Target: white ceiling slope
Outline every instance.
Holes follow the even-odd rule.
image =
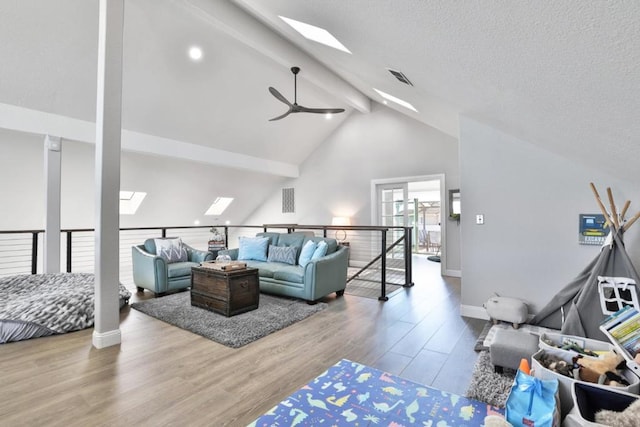
[[[409,101],[419,110],[418,115],[397,106],[399,111],[446,132],[457,134],[457,113],[468,115],[549,150],[611,171],[612,175],[625,179],[640,179],[640,92],[640,2],[632,0],[609,2],[591,0],[535,1],[495,1],[455,2],[436,0],[269,0],[235,0],[244,7],[315,57],[374,100],[380,101],[372,86]],[[349,55],[304,39],[279,19],[278,14],[324,28],[340,40],[353,54]],[[415,86],[410,87],[394,80],[385,68],[403,71]]]
[[[213,20],[194,15],[192,2],[177,0],[129,0],[125,6],[123,93],[123,127],[127,130],[294,165],[300,164],[350,113],[354,104],[364,111],[368,108],[368,99],[325,67],[277,35],[281,43],[289,46],[296,62],[285,66],[213,25]],[[96,88],[98,1],[48,0],[10,0],[0,2],[0,56],[3,64],[0,68],[0,103],[87,121],[95,120]],[[297,114],[277,122],[268,122],[269,118],[282,114],[288,108],[268,92],[268,86],[274,86],[286,97],[293,99],[293,77],[289,69],[293,64],[303,68],[298,80],[298,102],[309,107],[342,107],[347,111],[328,120],[321,115]],[[230,8],[237,10],[255,26],[263,26],[230,2],[212,2],[227,16]],[[197,63],[188,60],[187,51],[191,45],[199,45],[204,51],[203,60]],[[349,102],[331,91],[335,86],[349,95]],[[313,76],[326,87],[319,87],[306,77]],[[241,30],[243,22],[229,24]]]
[[[610,2],[574,0],[445,2],[438,0],[234,0],[127,0],[125,10],[123,126],[131,131],[296,165],[306,158],[349,115],[368,110],[366,97],[382,102],[374,87],[413,103],[418,114],[390,103],[390,107],[449,134],[457,135],[459,114],[470,116],[546,149],[610,171],[612,175],[629,180],[640,179],[636,161],[640,156],[640,2],[633,0]],[[0,103],[86,120],[94,120],[97,41],[97,0],[3,0],[0,4]],[[312,114],[296,114],[277,122],[266,121],[287,109],[266,91],[272,85],[289,98],[293,98],[293,82],[289,66],[302,66],[298,89],[298,102],[307,106],[347,108],[347,112],[328,120]],[[352,51],[351,55],[306,40],[278,18],[278,14],[327,29]],[[202,62],[189,62],[186,51],[194,43],[205,50]],[[415,86],[403,86],[385,70],[390,67],[404,72]]]

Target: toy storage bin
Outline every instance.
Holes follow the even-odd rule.
[[[596,352],[604,352],[613,351],[615,347],[611,343],[587,338],[557,333],[541,333],[539,343],[539,349],[556,349],[563,350],[559,348],[548,344],[544,340],[550,341],[554,344],[560,346],[564,345],[567,340],[578,343],[582,348]],[[572,350],[564,350],[566,351],[570,351],[575,354],[578,353]],[[590,356],[585,356],[586,357],[592,357]]]
[[[563,417],[569,413],[573,406],[573,400],[571,392],[572,383],[576,382],[602,388],[632,393],[637,394],[640,390],[640,379],[627,369],[622,370],[622,375],[630,385],[622,387],[604,386],[573,379],[545,368],[540,362],[543,355],[550,354],[559,358],[571,364],[575,353],[559,349],[541,349],[532,356],[532,375],[543,380],[556,379],[559,381],[559,392],[561,407],[561,414]]]
[[[600,410],[610,410],[621,412],[637,400],[639,396],[627,392],[619,391],[613,387],[600,387],[575,381],[572,385],[572,391],[573,407],[564,420],[562,427],[590,427],[597,426],[606,427],[605,425],[595,422],[595,413]]]

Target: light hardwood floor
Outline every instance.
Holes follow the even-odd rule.
[[[121,313],[122,344],[98,351],[91,346],[92,329],[58,336],[0,345],[0,426],[70,426],[181,425],[198,426],[245,426],[297,389],[343,358],[363,363],[442,390],[464,394],[476,357],[472,347],[485,321],[459,317],[460,280],[438,276],[440,265],[415,256],[414,263],[414,287],[394,296],[387,302],[346,295],[342,298],[327,297],[329,308],[300,322],[239,349],[232,349],[162,322],[127,307]],[[132,302],[142,297],[134,293]]]

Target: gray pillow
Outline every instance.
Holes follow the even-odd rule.
[[[292,246],[279,246],[269,245],[268,256],[268,262],[279,262],[288,264],[295,265],[296,263],[297,248]]]
[[[186,250],[183,246],[182,242],[180,238],[173,238],[169,239],[153,239],[156,247],[156,255],[161,257],[167,261],[167,263],[182,262],[188,261],[188,255]]]

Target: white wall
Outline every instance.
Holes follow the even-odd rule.
[[[606,187],[611,187],[619,209],[627,198],[632,201],[629,217],[640,209],[640,196],[637,185],[615,179],[600,170],[576,164],[570,159],[558,156],[512,136],[468,118],[462,116],[460,134],[462,262],[462,296],[463,312],[481,314],[485,311],[478,308],[494,293],[521,298],[530,304],[530,312],[538,312],[554,294],[581,271],[598,252],[600,247],[577,244],[579,213],[600,213],[589,186],[592,180],[606,200]],[[625,242],[633,260],[639,260],[639,234],[636,226],[627,233]],[[485,214],[485,225],[475,225],[475,214]]]
[[[120,227],[183,226],[193,225],[195,220],[200,220],[201,224],[224,224],[225,219],[234,224],[241,223],[245,216],[259,205],[265,196],[279,187],[284,178],[268,175],[157,156],[151,156],[123,151],[121,169],[121,189],[148,192],[136,215],[120,215]],[[44,225],[44,136],[0,129],[0,218],[0,230],[41,229]],[[62,139],[62,151],[61,228],[93,228],[95,196],[94,145]],[[235,197],[234,201],[220,218],[203,215],[217,196]]]
[[[44,173],[44,137],[40,137],[6,130],[0,128],[0,230],[19,230],[40,229],[44,228],[44,202],[45,198]]]
[[[192,225],[196,219],[203,224],[215,223],[214,218],[202,216],[216,196],[230,196],[236,199],[217,223],[222,224],[228,219],[234,224],[256,224],[291,222],[311,224],[327,224],[335,215],[350,216],[355,225],[371,225],[370,180],[445,173],[447,188],[459,188],[458,145],[455,139],[383,106],[376,104],[370,114],[353,113],[301,166],[301,177],[295,180],[155,156],[126,152],[122,154],[121,189],[148,192],[136,216],[121,215],[121,227]],[[0,130],[0,150],[3,154],[0,161],[0,195],[3,201],[0,230],[42,228],[44,223],[43,136]],[[62,140],[62,228],[92,228],[94,221],[94,145],[67,140]],[[451,221],[447,241],[447,269],[460,270],[458,227]],[[281,189],[285,187],[294,187],[296,191],[296,214],[281,214]]]
[[[454,138],[378,104],[374,104],[370,114],[353,113],[300,167],[300,178],[286,181],[282,186],[295,188],[296,212],[292,214],[281,214],[281,190],[279,189],[268,197],[263,205],[246,220],[247,224],[280,223],[317,224],[330,224],[332,216],[350,216],[354,225],[371,225],[371,180],[376,179],[429,175],[444,173],[447,188],[459,188],[458,143]],[[447,236],[447,269],[459,270],[459,237],[457,224],[450,222]]]

